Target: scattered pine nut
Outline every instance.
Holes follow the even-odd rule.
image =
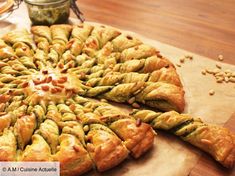
[[[42,73],[44,74],[48,74],[48,70],[43,70]]]
[[[138,118],[136,121],[136,125],[138,128],[141,124],[141,119]]]
[[[193,60],[193,56],[191,55],[185,55],[185,58],[192,60]]]
[[[187,55],[183,56],[183,57],[179,59],[179,61],[182,65],[186,60],[187,59],[192,60],[193,58],[193,56],[191,55]],[[178,62],[176,65],[177,67],[181,67],[181,66]]]
[[[28,82],[24,82],[22,85],[22,88],[25,88],[29,86],[29,83]]]
[[[207,145],[209,146],[213,143],[209,140],[205,139],[201,139],[201,141],[202,143]]]
[[[217,62],[216,67],[219,69],[223,68],[221,66],[221,64],[220,66]]]
[[[180,61],[180,63],[184,63],[185,59],[183,58],[181,58]]]
[[[88,132],[89,130],[89,126],[87,125],[86,124],[83,128],[84,132]]]
[[[206,72],[210,74],[213,74],[214,73],[213,70],[209,69],[206,69]]]
[[[135,108],[139,109],[140,107],[141,106],[137,103],[133,103],[132,106]]]
[[[224,80],[224,78],[222,77],[217,77],[216,80],[217,83],[222,83]]]
[[[51,76],[47,77],[46,82],[46,83],[50,83],[52,81],[52,77]]]
[[[109,102],[105,99],[101,99],[100,101],[105,103]]]
[[[211,96],[215,94],[215,92],[212,88],[209,92],[210,97]]]
[[[219,55],[218,58],[219,61],[223,61],[224,59],[223,60],[223,55]]]
[[[222,76],[220,77],[224,76],[224,73],[221,71],[215,74],[216,78],[218,76]]]
[[[90,152],[94,152],[95,148],[94,145],[93,145],[90,143],[88,143],[87,146],[88,151]]]
[[[53,86],[57,86],[57,82],[58,84],[57,80],[52,80],[52,84]]]
[[[224,77],[225,82],[228,83],[229,82],[229,78],[227,77],[228,76]]]
[[[128,102],[129,104],[133,104],[135,101],[135,97],[133,97],[129,99]]]
[[[42,85],[41,88],[43,91],[49,91],[50,87],[47,85]]]
[[[231,73],[233,72],[229,69],[227,69],[223,72],[227,73]]]
[[[73,148],[77,153],[78,151],[79,153],[80,149],[79,145],[74,145]]]
[[[75,104],[72,104],[68,107],[73,111],[77,108],[76,107]]]
[[[206,70],[203,70],[201,71],[202,75],[206,75]]]
[[[180,64],[176,64],[177,67],[181,67],[181,65]]]

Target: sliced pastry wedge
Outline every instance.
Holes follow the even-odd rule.
[[[99,124],[93,124],[89,125],[90,129],[86,137],[87,141],[87,149],[91,156],[95,164],[98,171],[101,172],[105,171],[116,166],[120,163],[127,158],[128,154],[129,153],[127,149],[120,139],[108,128],[103,125]]]

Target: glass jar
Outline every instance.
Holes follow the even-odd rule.
[[[25,0],[25,2],[27,5],[29,17],[33,24],[34,25],[49,25],[62,23],[66,23],[68,20],[70,12],[70,0]]]

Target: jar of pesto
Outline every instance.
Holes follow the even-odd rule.
[[[70,11],[70,0],[25,0],[25,2],[27,5],[29,16],[30,20],[32,21],[33,25],[49,25],[62,23],[66,23],[69,17]]]

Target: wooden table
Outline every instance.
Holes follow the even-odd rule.
[[[87,21],[94,21],[111,25],[120,28],[136,32],[142,34],[147,37],[196,53],[216,60],[221,53],[224,57],[224,62],[235,64],[235,0],[153,0],[77,0],[80,9],[84,14]]]
[[[218,59],[218,55],[224,55],[224,62],[235,65],[235,0],[151,0],[101,0],[77,0],[80,9],[84,14],[86,20],[93,21],[106,24],[138,33],[155,40],[175,46],[210,58],[216,60]],[[199,161],[195,168],[191,171],[190,176],[200,176],[204,175],[211,176],[230,176],[235,175],[235,169],[231,170],[226,170],[219,165],[216,164],[210,157],[205,157],[206,153]],[[225,126],[235,131],[235,113],[230,119]]]

